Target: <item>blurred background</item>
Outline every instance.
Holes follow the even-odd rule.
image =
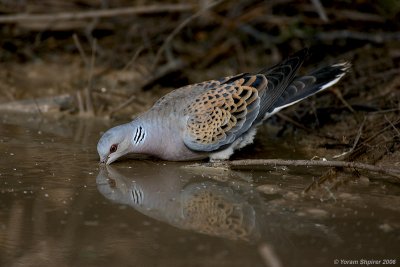
[[[0,97],[1,109],[18,109],[33,112],[58,112],[88,116],[125,117],[146,110],[162,95],[179,86],[243,72],[251,72],[276,63],[301,48],[310,47],[312,54],[304,69],[350,59],[354,66],[352,72],[346,80],[339,85],[341,96],[330,98],[329,105],[342,104],[345,98],[349,105],[365,104],[366,97],[376,98],[375,93],[370,91],[376,89],[381,97],[385,95],[385,88],[399,73],[400,43],[400,2],[396,0],[368,1],[361,0],[353,1],[344,0],[330,1],[308,0],[297,1],[283,0],[259,1],[143,1],[73,0],[69,1],[53,0],[30,1],[24,0],[1,0],[0,5]],[[373,108],[398,106],[398,96],[377,104],[378,100],[369,100]],[[5,104],[16,100],[36,98],[34,105],[30,101],[15,105]],[[398,79],[394,86],[398,86]]]

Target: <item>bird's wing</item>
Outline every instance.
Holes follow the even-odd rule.
[[[160,98],[154,105],[153,108],[159,108],[163,109],[167,103],[168,106],[172,103],[178,105],[182,103],[186,102],[186,99],[190,98],[192,99],[205,92],[212,88],[216,88],[222,84],[231,82],[247,74],[238,74],[240,75],[230,76],[214,80],[204,81],[199,83],[187,85],[183,87],[174,90]]]
[[[183,111],[185,122],[183,140],[186,146],[193,150],[210,152],[223,148],[233,142],[250,128],[257,117],[259,112],[260,106],[259,90],[264,89],[267,85],[267,81],[264,75],[260,74],[253,75],[247,74],[242,74],[219,81],[216,86],[212,87],[193,98]]]
[[[262,92],[260,92],[261,104],[260,112],[260,116],[257,120],[263,120],[266,114],[271,113],[276,107],[277,102],[280,102],[283,97],[284,99],[288,93],[290,95],[293,90],[300,90],[300,88],[297,89],[297,84],[292,84],[293,81],[298,70],[308,55],[308,49],[304,49],[289,57],[273,67],[262,70],[258,72],[265,75],[268,82],[268,87]]]

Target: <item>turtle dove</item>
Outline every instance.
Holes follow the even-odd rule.
[[[238,149],[252,143],[257,130],[257,126],[277,112],[331,86],[339,81],[346,73],[350,66],[347,62],[328,66],[318,69],[304,76],[296,76],[297,71],[307,57],[308,49],[303,49],[273,67],[264,69],[254,74],[244,73],[232,76],[185,86],[175,90],[159,99],[150,110],[143,113],[131,122],[109,129],[98,142],[97,149],[102,163],[110,164],[124,155],[133,153],[150,155],[166,160],[176,161],[195,160],[210,158],[210,160],[226,160]]]

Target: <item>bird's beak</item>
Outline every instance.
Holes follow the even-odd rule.
[[[108,155],[102,158],[100,158],[100,164],[106,164],[109,157]]]
[[[124,156],[123,154],[113,153],[111,154],[109,154],[104,157],[100,159],[100,164],[104,164],[109,165],[115,161],[116,161],[122,157],[123,156]]]
[[[115,161],[119,158],[117,155],[111,154],[113,155],[110,155],[107,157],[105,161],[106,165],[108,165]]]

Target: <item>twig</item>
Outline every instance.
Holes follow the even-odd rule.
[[[368,138],[363,141],[362,145],[368,145],[368,143],[386,131],[390,128],[392,127],[392,125],[388,125],[378,132],[374,133],[374,135],[372,135],[372,136]],[[400,119],[399,119],[393,123],[391,124],[396,125],[400,123]]]
[[[279,36],[276,37],[271,34],[268,34],[262,31],[258,30],[254,27],[248,24],[243,24],[245,23],[238,25],[238,29],[249,35],[254,38],[263,42],[267,45],[269,46],[271,44],[277,44],[282,42],[282,38],[283,37]]]
[[[388,116],[384,115],[385,120],[387,121],[396,132],[398,137],[400,137],[400,132],[395,126],[387,117]]]
[[[229,161],[218,163],[209,163],[213,166],[225,165],[230,167],[232,169],[236,169],[241,167],[250,166],[308,166],[331,167],[350,168],[361,169],[374,172],[385,174],[396,178],[400,180],[400,168],[396,168],[384,166],[376,166],[368,164],[356,162],[334,161],[322,160],[324,161],[310,160],[295,160],[273,159],[247,159],[243,160],[237,160]]]
[[[0,103],[0,112],[5,111],[13,111],[31,113],[39,113],[41,114],[53,112],[57,112],[63,110],[70,109],[75,106],[75,101],[74,97],[69,94],[63,94],[61,95],[53,96],[49,97],[37,98],[8,102],[4,103]]]
[[[130,104],[131,104],[131,102],[135,100],[136,98],[137,100],[137,96],[136,94],[132,94],[128,99],[116,107],[109,111],[108,116],[110,116],[114,114],[116,112],[124,108]]]
[[[355,111],[351,106],[344,98],[341,92],[335,88],[331,89],[331,90],[335,95],[342,103],[343,104],[344,104],[346,108],[348,108],[350,112],[355,113]]]
[[[349,157],[353,157],[358,153],[359,153],[363,150],[368,146],[370,142],[391,128],[392,128],[392,125],[387,125],[381,130],[377,132],[376,132],[371,136],[367,138],[357,147],[352,150],[350,155],[349,156]],[[394,126],[400,123],[400,119],[396,121],[395,122],[394,124],[392,123]]]
[[[390,109],[387,109],[375,111],[369,113],[369,115],[375,115],[379,114],[388,113],[400,111],[400,108],[394,108]]]
[[[334,14],[335,15],[335,19],[340,19],[357,21],[376,22],[381,23],[385,22],[385,18],[383,16],[369,13],[362,12],[355,10],[347,10],[343,9],[339,12],[338,13],[336,9],[332,9],[330,13]]]
[[[85,110],[82,97],[81,91],[77,91],[76,94],[78,104],[79,114],[79,115],[83,115],[85,111]]]
[[[97,45],[97,41],[95,38],[92,43],[92,52],[90,62],[89,61],[86,54],[83,49],[78,36],[74,33],[73,39],[76,46],[85,65],[85,67],[88,73],[88,77],[87,86],[84,90],[84,99],[82,99],[82,94],[78,93],[79,114],[82,115],[87,115],[94,116],[94,110],[92,100],[91,92],[92,88],[93,70],[95,62],[95,58]],[[85,101],[85,105],[83,104],[83,100]]]
[[[126,64],[122,70],[123,71],[128,70],[136,60],[140,54],[144,49],[143,45],[142,47],[141,45],[136,51],[132,58],[130,59],[128,63],[126,63]]]
[[[337,170],[334,168],[330,168],[330,169],[317,179],[314,179],[314,176],[312,183],[311,183],[302,191],[305,193],[309,192],[312,189],[314,189],[318,187],[327,181],[335,177],[337,177]]]
[[[86,110],[88,115],[93,116],[94,114],[94,108],[93,108],[91,91],[92,89],[93,71],[95,63],[97,44],[97,39],[94,39],[92,45],[92,52],[90,64],[88,70],[88,84],[86,88],[85,89],[85,96]]]
[[[357,40],[370,41],[376,43],[383,43],[387,41],[389,41],[400,40],[400,32],[380,32],[374,33],[360,32],[345,30],[340,30],[336,31],[333,31],[317,33],[314,37],[318,39],[327,41],[341,39],[353,39]]]
[[[177,12],[188,11],[193,10],[195,6],[191,4],[158,4],[154,5],[134,7],[129,7],[101,10],[96,10],[81,12],[64,12],[56,14],[26,14],[6,15],[0,16],[0,23],[9,23],[26,22],[33,21],[35,22],[44,21],[77,20],[84,19],[98,18],[133,15],[142,14],[160,13],[167,12]]]
[[[210,66],[218,57],[231,51],[234,45],[233,40],[234,39],[227,39],[227,40],[217,45],[216,45],[211,49],[209,49],[207,55],[206,55],[202,58],[202,62],[198,65],[200,69],[201,68],[206,68]]]
[[[145,91],[149,88],[160,79],[170,73],[177,70],[182,69],[185,64],[181,61],[180,60],[176,60],[168,63],[158,68],[156,72],[148,79],[142,84],[139,85],[137,89],[141,89]],[[110,116],[116,112],[124,108],[130,104],[135,100],[139,98],[137,98],[137,93],[134,93],[126,100],[122,103],[116,107],[110,110],[108,114]]]
[[[142,89],[144,90],[148,90],[152,86],[159,80],[164,77],[168,74],[182,69],[186,64],[185,62],[179,59],[175,59],[177,60],[173,60],[169,61],[164,65],[157,68],[153,73],[142,85]]]
[[[37,109],[38,112],[40,116],[43,116],[43,114],[36,100],[36,98],[33,98],[33,100]]]
[[[153,69],[154,70],[161,56],[161,54],[169,44],[174,37],[188,24],[194,19],[200,16],[204,12],[218,4],[222,2],[224,0],[218,0],[216,1],[211,3],[205,7],[201,9],[186,19],[173,30],[165,40],[157,52],[151,69]]]
[[[296,126],[301,129],[305,130],[307,132],[311,132],[311,130],[303,125],[282,113],[277,113],[276,115],[283,120],[288,122]]]
[[[280,267],[283,265],[282,264],[279,258],[271,246],[266,243],[262,243],[258,248],[259,253],[264,262],[266,266],[275,267]]]
[[[81,44],[79,38],[75,32],[73,35],[73,40],[74,42],[85,65],[87,67],[89,66],[89,62],[87,58],[86,54],[83,49]]]
[[[364,117],[364,119],[359,128],[358,132],[352,147],[349,151],[346,151],[341,154],[332,157],[335,159],[336,159],[349,154],[353,152],[355,149],[359,141],[362,134],[362,131],[366,121],[366,117]]]
[[[363,129],[364,126],[366,121],[366,117],[364,117],[364,119],[360,126],[356,137],[352,147],[350,151],[348,152],[352,152],[356,147],[361,137]]]
[[[15,101],[15,97],[13,96],[12,91],[8,88],[6,87],[8,86],[0,86],[0,90],[2,95],[6,97],[11,101]]]
[[[322,21],[326,22],[330,21],[329,20],[327,16],[323,6],[320,1],[321,0],[311,0],[311,1],[315,8],[318,14]]]

